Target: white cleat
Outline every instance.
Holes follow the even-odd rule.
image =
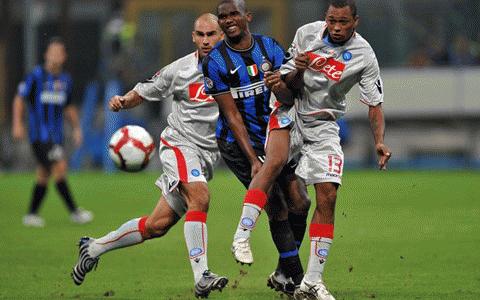
[[[93,213],[89,211],[85,210],[81,208],[77,208],[77,210],[72,213],[71,213],[70,217],[72,222],[79,224],[85,224],[91,222],[93,219]]]
[[[248,238],[240,238],[233,241],[231,249],[233,255],[236,261],[242,264],[246,264],[251,265],[253,262],[253,255],[250,248],[250,243]]]
[[[24,216],[22,220],[24,226],[29,227],[34,227],[41,228],[45,226],[45,222],[43,218],[36,214],[28,214]]]
[[[297,287],[294,293],[294,300],[336,300],[333,296],[327,289],[323,281],[315,282],[317,283],[312,283],[302,280],[302,281],[299,287]]]

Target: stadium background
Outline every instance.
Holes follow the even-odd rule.
[[[127,123],[137,123],[147,128],[156,139],[164,126],[170,102],[146,104],[134,110],[115,115],[103,109],[110,95],[123,92],[170,62],[192,51],[191,32],[193,19],[200,13],[214,10],[217,1],[173,0],[133,0],[129,1],[91,0],[0,0],[0,202],[2,206],[0,216],[0,298],[86,298],[115,297],[123,299],[190,299],[191,273],[184,257],[178,254],[184,245],[181,225],[161,241],[106,257],[92,281],[81,290],[74,290],[68,278],[69,269],[75,258],[74,244],[77,238],[86,233],[96,236],[107,232],[131,217],[148,213],[159,194],[152,186],[160,167],[157,156],[146,172],[134,175],[112,174],[114,169],[105,153],[105,144],[115,128]],[[375,155],[365,107],[357,101],[358,93],[355,89],[350,93],[346,120],[349,128],[347,141],[344,148],[346,157],[345,184],[339,197],[337,231],[341,234],[328,268],[327,282],[339,299],[480,299],[480,261],[478,255],[480,224],[479,183],[480,153],[480,5],[479,0],[357,0],[361,20],[358,31],[371,43],[377,54],[385,86],[386,142],[393,151],[388,173],[375,173]],[[66,40],[69,53],[67,68],[72,74],[76,85],[75,100],[80,109],[86,144],[78,151],[66,145],[71,158],[73,191],[80,203],[96,213],[96,222],[85,227],[70,226],[55,193],[51,191],[43,212],[47,220],[45,231],[32,231],[22,227],[20,220],[26,208],[33,176],[34,162],[28,142],[14,143],[11,137],[11,105],[18,81],[39,61],[48,38],[59,34]],[[298,26],[323,18],[326,1],[315,0],[247,0],[255,16],[250,31],[272,35],[287,49]],[[226,291],[225,299],[281,299],[265,288],[264,281],[274,263],[272,244],[268,243],[255,255],[270,265],[249,269],[248,277],[239,274],[228,253],[230,237],[224,228],[210,228],[211,244],[211,265],[225,267],[237,289]],[[241,199],[243,190],[227,170],[220,170],[212,183],[212,213],[208,222],[221,222],[232,234],[237,216],[227,215],[232,211],[240,213],[235,201],[224,204],[225,199]],[[257,242],[270,239],[265,223],[259,226]],[[148,269],[151,260],[158,264],[159,252],[163,259],[159,271]],[[157,276],[167,282],[168,288],[156,281]],[[125,278],[135,278],[135,283],[125,282]],[[145,262],[137,257],[139,253],[149,261]],[[170,271],[178,274],[172,281]]]

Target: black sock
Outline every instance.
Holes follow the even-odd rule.
[[[58,191],[61,195],[67,207],[70,212],[74,212],[76,210],[76,206],[73,201],[70,191],[67,184],[65,180],[61,180],[55,183]]]
[[[301,215],[293,213],[294,212],[289,212],[288,215],[288,220],[295,239],[296,244],[298,249],[299,249],[303,240],[304,236],[307,226],[307,222],[306,222],[308,215],[309,214],[301,214]]]
[[[37,214],[41,204],[43,200],[47,190],[47,186],[45,185],[41,185],[37,183],[34,187],[32,194],[32,196],[29,210],[29,214]]]
[[[277,269],[283,272],[287,278],[290,276],[296,285],[300,284],[303,277],[303,270],[299,256],[293,233],[290,227],[288,220],[283,221],[270,221],[270,229],[273,240],[280,255]]]

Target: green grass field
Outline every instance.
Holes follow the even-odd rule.
[[[326,269],[325,280],[332,293],[339,299],[480,299],[480,173],[463,171],[427,172],[357,172],[347,172],[338,198],[335,239]],[[0,174],[0,299],[193,299],[193,281],[183,235],[183,221],[172,229],[167,236],[137,246],[110,252],[102,257],[97,270],[89,274],[81,287],[75,286],[68,275],[77,257],[77,240],[83,235],[98,237],[116,228],[126,220],[149,213],[159,197],[159,192],[153,185],[157,175],[152,173],[107,175],[100,173],[80,173],[70,175],[70,184],[76,198],[82,206],[95,212],[94,223],[82,226],[71,224],[52,184],[41,212],[48,224],[44,229],[24,228],[21,222],[32,188],[33,174]],[[266,216],[264,213],[251,241],[256,263],[250,267],[241,267],[234,262],[229,250],[240,212],[244,189],[229,172],[219,171],[210,184],[212,199],[208,221],[209,247],[209,266],[215,272],[227,275],[230,280],[229,286],[221,293],[212,293],[210,299],[283,299],[280,295],[266,287],[266,278],[275,267],[277,256],[267,228]],[[302,260],[306,266],[308,248],[306,236],[301,252]]]

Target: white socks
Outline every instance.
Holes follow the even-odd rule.
[[[184,229],[184,234],[192,270],[194,274],[194,279],[196,284],[201,279],[204,271],[208,270],[207,257],[207,228],[206,224],[207,214],[199,211],[187,211],[185,218]]]
[[[257,189],[247,190],[244,201],[241,218],[234,236],[234,240],[242,238],[248,239],[252,230],[253,230],[256,224],[258,218],[261,212],[267,201],[267,195],[263,191]]]

